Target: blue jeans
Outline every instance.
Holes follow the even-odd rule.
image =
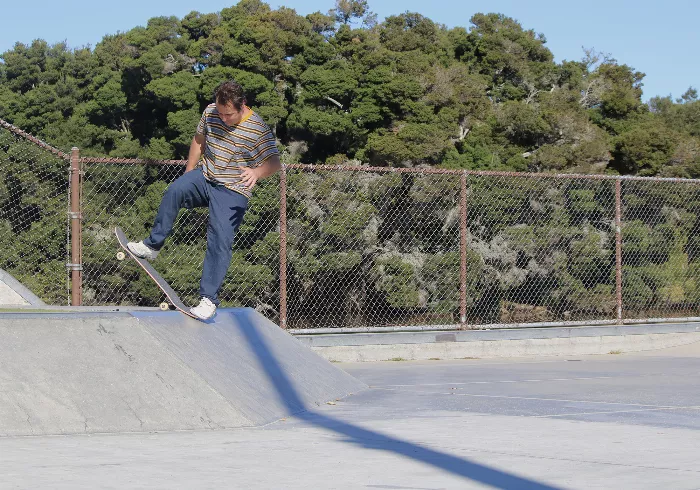
[[[248,197],[209,181],[204,177],[201,166],[182,175],[167,188],[162,200],[149,237],[143,243],[154,250],[160,250],[172,231],[173,225],[181,208],[191,209],[197,207],[209,207],[209,219],[207,233],[207,245],[200,285],[200,295],[210,299],[214,304],[219,305],[218,294],[230,264],[234,237],[244,217],[248,203]]]

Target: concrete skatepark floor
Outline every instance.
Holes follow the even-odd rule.
[[[643,353],[563,358],[363,363],[337,365],[370,386],[369,390],[262,427],[225,430],[0,438],[0,488],[256,488],[313,489],[337,488],[420,490],[480,488],[561,488],[700,489],[700,467],[697,463],[700,446],[700,344]],[[286,379],[272,367],[267,370],[281,389]]]

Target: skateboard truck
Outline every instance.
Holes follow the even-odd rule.
[[[163,311],[169,311],[171,308],[169,303],[165,302],[161,302],[158,307]],[[118,251],[116,255],[116,257],[118,261],[122,261],[126,259],[126,253],[122,251]]]

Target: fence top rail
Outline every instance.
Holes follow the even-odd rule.
[[[644,181],[700,184],[700,179],[661,177],[628,176],[612,175],[590,174],[542,173],[524,172],[490,171],[465,170],[422,167],[383,167],[355,165],[297,164],[286,164],[284,168],[306,171],[322,170],[331,171],[353,171],[362,172],[430,174],[506,177],[534,178],[539,179],[564,179],[630,181]]]
[[[30,134],[22,130],[2,119],[0,119],[0,126],[21,137],[35,144],[43,149],[47,150],[59,157],[65,160],[70,160],[70,155],[50,145]]]
[[[700,179],[626,176],[591,174],[541,173],[512,172],[504,171],[482,171],[449,169],[426,167],[385,167],[354,165],[301,164],[284,164],[284,168],[311,172],[319,170],[324,171],[366,172],[387,173],[436,174],[440,175],[500,177],[544,179],[565,179],[613,181],[637,181],[700,184]],[[166,160],[93,157],[81,157],[80,162],[90,164],[154,165],[186,165],[187,160]]]
[[[92,163],[111,164],[136,165],[186,165],[187,160],[165,160],[143,159],[135,158],[137,159],[117,158],[93,157],[83,157],[79,160],[83,163],[92,164]]]

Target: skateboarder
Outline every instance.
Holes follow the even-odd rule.
[[[198,318],[207,319],[213,317],[219,304],[218,294],[231,261],[233,240],[246,211],[252,189],[258,180],[271,176],[281,168],[275,137],[259,115],[246,106],[246,100],[242,87],[233,80],[219,84],[214,93],[214,102],[204,110],[190,147],[185,173],[168,187],[163,197],[149,237],[139,242],[128,242],[128,248],[137,256],[151,260],[155,259],[172,230],[173,224],[181,208],[209,207],[209,217],[207,236],[207,245],[200,285],[200,303],[189,310]]]

